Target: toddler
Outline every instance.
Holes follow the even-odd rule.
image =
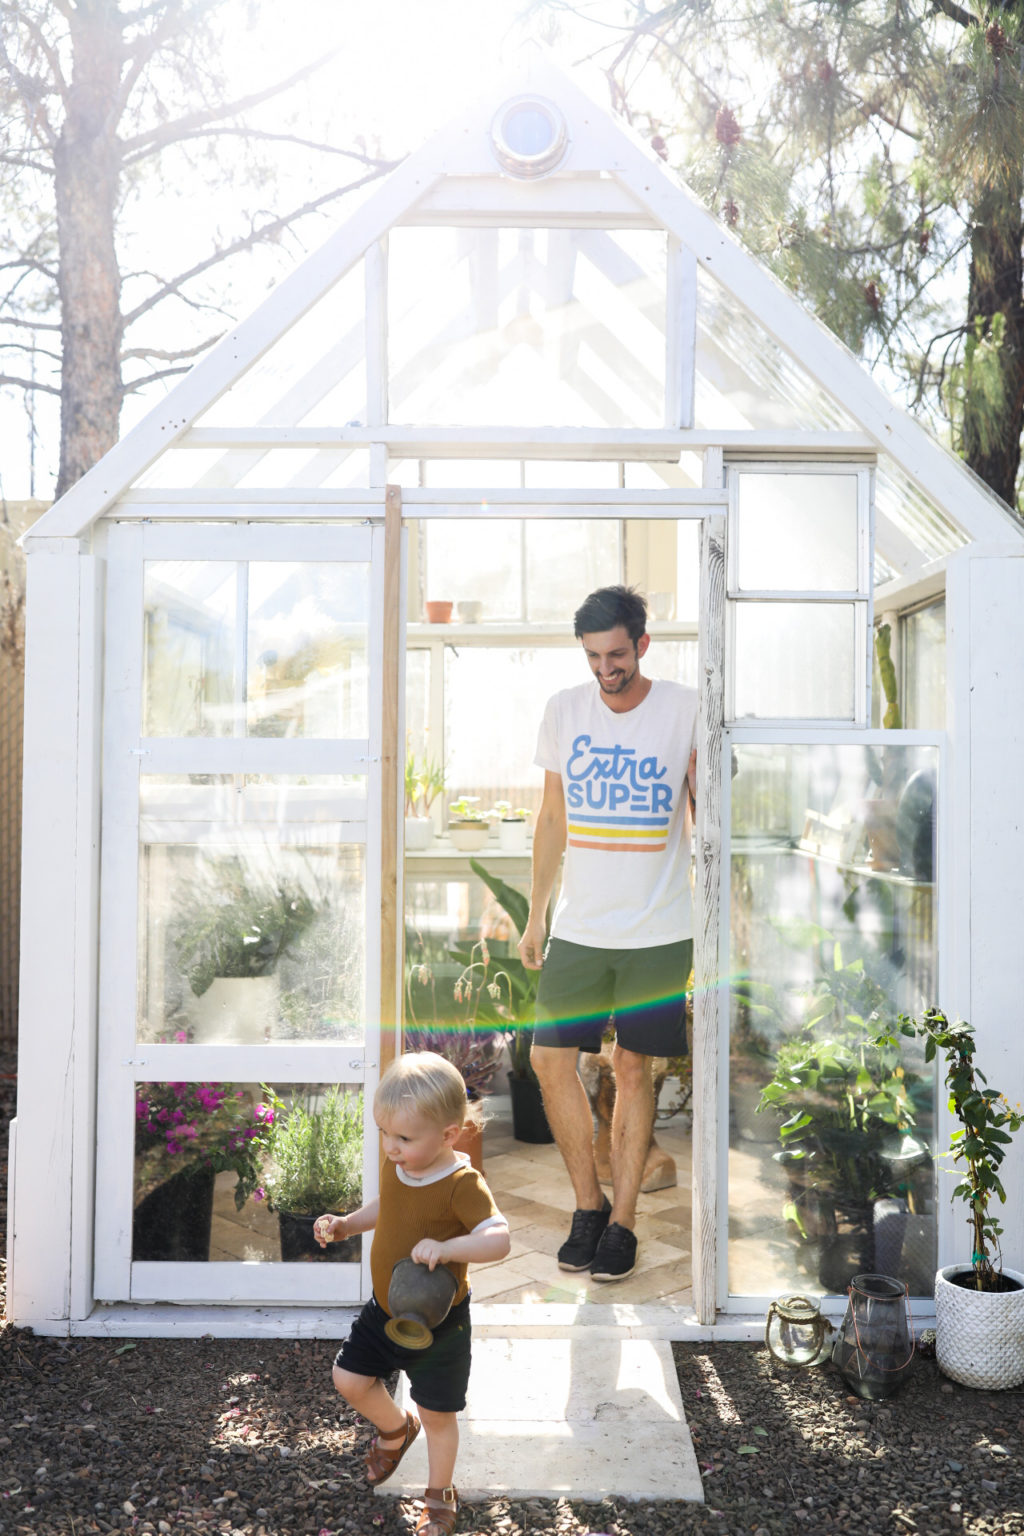
[[[373,1293],[336,1357],[333,1374],[338,1392],[378,1429],[366,1461],[368,1482],[374,1487],[390,1478],[422,1427],[426,1434],[429,1474],[416,1536],[447,1536],[455,1527],[459,1496],[452,1481],[458,1445],[457,1412],[465,1407],[470,1365],[468,1262],[493,1262],[506,1256],[510,1247],[508,1227],[480,1173],[453,1146],[466,1120],[468,1106],[463,1078],[453,1065],[433,1052],[400,1055],[384,1072],[374,1098],[374,1116],[381,1133],[383,1155],[379,1195],[348,1216],[321,1216],[314,1227],[320,1244],[372,1230],[371,1267]],[[458,1281],[452,1306],[426,1349],[415,1350],[392,1342],[386,1335],[388,1289],[394,1264],[407,1257],[432,1269],[443,1263]],[[405,1370],[419,1417],[400,1411],[381,1379],[395,1370]]]

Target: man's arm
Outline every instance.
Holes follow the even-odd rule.
[[[541,968],[546,934],[546,916],[549,902],[566,842],[566,813],[562,781],[559,773],[546,770],[542,802],[538,813],[534,831],[530,907],[526,928],[518,944],[519,953],[525,967],[534,970]]]

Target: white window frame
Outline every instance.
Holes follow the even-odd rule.
[[[147,1081],[318,1082],[364,1088],[365,1147],[364,1180],[372,1188],[378,1175],[378,1142],[370,1103],[380,1066],[380,866],[372,851],[382,846],[381,766],[383,703],[383,526],[226,524],[201,526],[126,521],[110,528],[107,633],[135,638],[107,652],[104,734],[104,802],[101,885],[100,1045],[98,1067],[97,1203],[93,1290],[97,1301],[272,1302],[298,1305],[355,1302],[369,1294],[369,1241],[358,1265],[233,1262],[133,1262],[131,1257],[133,1189],[135,1085]],[[276,1044],[233,1046],[136,1043],[140,832],[139,783],[143,763],[147,772],[361,774],[366,778],[366,801],[360,817],[334,826],[340,844],[365,846],[365,1034],[363,1044]],[[197,560],[366,561],[370,566],[371,601],[368,631],[369,735],[360,739],[182,738],[142,737],[144,564],[153,559]]]

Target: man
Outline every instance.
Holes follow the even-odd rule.
[[[650,644],[644,598],[631,589],[615,585],[593,592],[575,613],[574,628],[596,681],[556,693],[546,704],[535,761],[546,771],[543,797],[535,827],[530,912],[518,950],[526,967],[541,970],[532,1061],[541,1084],[547,1116],[573,1185],[576,1205],[569,1236],[558,1252],[558,1267],[604,1281],[622,1280],[636,1268],[636,1204],[655,1115],[650,1058],[685,1052],[684,991],[692,959],[688,822],[696,787],[697,690],[643,676],[639,666]],[[597,1053],[610,1019],[614,1021],[616,1098],[612,1129],[612,1204],[601,1191],[594,1158],[592,1112],[576,1067],[578,1050]],[[546,950],[546,913],[563,852],[566,860]]]

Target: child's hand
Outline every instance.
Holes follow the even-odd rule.
[[[446,1256],[446,1245],[436,1240],[430,1239],[422,1239],[413,1249],[410,1255],[414,1262],[425,1264],[432,1272],[438,1263],[443,1261]]]
[[[346,1218],[342,1216],[335,1216],[326,1214],[317,1218],[313,1226],[313,1233],[316,1241],[321,1248],[325,1248],[328,1242],[343,1240],[346,1235]]]

